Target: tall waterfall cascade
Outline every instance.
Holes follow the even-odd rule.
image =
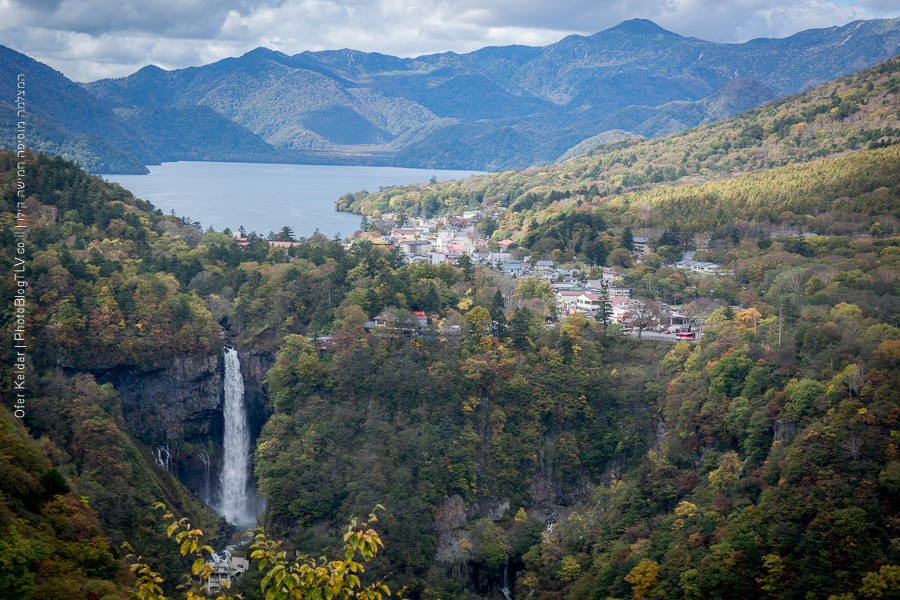
[[[224,416],[223,463],[221,473],[221,502],[218,510],[230,524],[249,527],[255,524],[256,519],[255,500],[248,491],[250,460],[250,429],[248,425],[247,412],[244,396],[244,387],[238,351],[231,348],[225,348],[224,361],[225,368],[224,385]]]

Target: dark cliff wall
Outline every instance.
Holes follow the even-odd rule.
[[[139,367],[115,369],[99,375],[100,382],[114,385],[122,400],[124,417],[128,431],[152,450],[160,463],[200,498],[212,505],[217,501],[223,434],[223,390],[224,360],[221,352],[216,354],[173,356],[163,367],[144,370]],[[274,362],[274,355],[263,352],[241,352],[240,356],[251,435],[254,444],[269,415],[267,395],[263,382],[265,374]]]

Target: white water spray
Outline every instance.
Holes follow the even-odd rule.
[[[226,348],[224,358],[225,367],[224,388],[224,451],[221,475],[221,498],[220,511],[227,521],[235,525],[250,527],[255,523],[255,515],[249,505],[248,482],[250,451],[250,434],[244,397],[244,388],[237,349]]]

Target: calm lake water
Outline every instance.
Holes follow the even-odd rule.
[[[103,175],[106,180],[118,183],[140,198],[151,202],[165,213],[172,211],[220,231],[227,227],[234,231],[243,225],[248,232],[255,231],[264,235],[290,225],[296,236],[308,237],[317,229],[328,237],[338,234],[346,236],[359,229],[360,216],[334,211],[334,201],[345,193],[363,190],[376,191],[382,186],[401,185],[426,182],[433,176],[440,180],[463,178],[477,172],[470,171],[414,169],[410,168],[203,162],[175,162],[149,167],[149,175]]]

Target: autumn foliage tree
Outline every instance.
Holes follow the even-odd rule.
[[[264,573],[259,585],[267,600],[380,600],[392,594],[389,587],[380,580],[363,586],[361,577],[365,572],[365,564],[375,558],[383,547],[380,537],[370,525],[378,520],[373,511],[365,523],[352,519],[343,536],[344,545],[339,558],[330,560],[323,557],[315,559],[304,556],[289,560],[287,552],[260,527],[255,530],[250,548],[250,558],[257,561],[258,569]],[[193,559],[190,574],[186,574],[182,586],[186,600],[201,600],[208,597],[202,590],[213,573],[211,563],[213,548],[202,543],[203,532],[191,526],[185,518],[178,519],[170,512],[162,516],[167,522],[166,534],[178,544],[180,555]],[[129,566],[135,577],[134,596],[140,600],[168,600],[162,589],[163,578],[139,557],[128,556],[136,561]],[[216,600],[242,597],[227,592],[215,596]],[[164,504],[158,503],[155,507],[165,509]]]

